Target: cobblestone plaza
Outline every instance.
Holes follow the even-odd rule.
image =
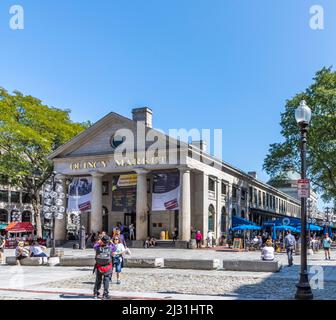
[[[262,300],[281,300],[294,299],[295,285],[298,281],[300,256],[294,256],[294,267],[287,267],[287,259],[286,254],[281,253],[276,255],[276,260],[282,261],[283,267],[280,271],[275,273],[261,272],[247,272],[227,271],[220,269],[211,271],[201,270],[188,270],[160,268],[156,269],[132,268],[123,268],[122,283],[118,286],[114,277],[110,289],[111,298],[115,300],[149,299],[222,300],[249,300],[253,299]],[[94,280],[91,267],[49,267],[45,266],[33,267],[26,266],[22,267],[1,265],[0,280],[0,299],[6,299],[79,300],[92,300],[92,291]],[[187,259],[202,259],[213,258],[223,260],[230,259],[258,260],[260,252],[225,252],[205,249],[197,250],[169,249],[132,249],[132,257],[161,257],[165,258],[180,257]],[[336,299],[336,258],[332,251],[332,260],[325,261],[323,252],[309,256],[308,262],[311,279],[319,272],[323,283],[315,284],[311,282],[315,299]],[[64,256],[93,256],[92,250],[76,251],[66,248]],[[11,250],[6,250],[6,255],[12,255]]]

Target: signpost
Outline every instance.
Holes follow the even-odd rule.
[[[310,180],[308,179],[299,179],[298,182],[298,197],[301,198],[309,198],[310,196]]]

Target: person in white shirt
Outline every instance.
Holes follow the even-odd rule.
[[[212,247],[212,241],[213,235],[211,231],[208,231],[207,236],[207,247]]]
[[[46,250],[46,247],[39,245],[39,244],[36,240],[33,245],[30,248],[30,250],[31,256],[36,257],[48,257],[44,250]]]
[[[261,255],[261,259],[265,261],[273,261],[274,259],[274,249],[271,242],[266,242],[266,244],[264,248],[262,250]]]

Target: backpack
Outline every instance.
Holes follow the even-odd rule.
[[[96,263],[100,265],[101,266],[105,266],[109,265],[112,261],[111,252],[111,248],[108,246],[104,246],[106,247],[98,247],[96,251],[96,255],[95,259]]]

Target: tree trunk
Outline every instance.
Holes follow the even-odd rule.
[[[32,202],[34,213],[36,229],[36,234],[38,238],[42,238],[42,225],[40,213],[39,199],[39,195],[35,195],[35,199]]]

